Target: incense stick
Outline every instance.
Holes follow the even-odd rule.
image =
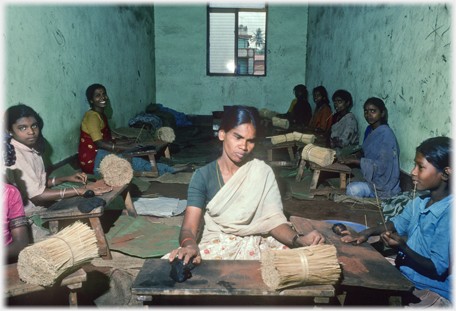
[[[368,227],[367,222],[367,218],[365,214],[364,217],[365,215],[365,222],[366,230]]]
[[[373,184],[374,188],[374,189],[377,202],[378,207],[383,221],[385,227],[385,231],[388,231],[387,228],[384,216],[380,205],[378,199],[378,197],[375,184],[374,185]]]
[[[136,136],[135,143],[138,143],[138,140],[143,129],[145,124],[144,123],[140,130],[137,137]]]
[[[416,192],[416,186],[417,184],[414,185],[413,201],[412,207],[413,215],[414,217],[414,203]]]

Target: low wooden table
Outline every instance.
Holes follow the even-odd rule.
[[[108,244],[99,219],[103,214],[104,210],[103,206],[96,207],[90,213],[83,213],[76,207],[81,203],[88,199],[81,196],[74,197],[62,199],[45,210],[39,212],[41,219],[49,221],[49,228],[51,233],[54,234],[58,232],[58,224],[60,220],[89,218],[90,223],[96,235],[99,255],[104,259],[112,259]],[[113,187],[113,190],[98,197],[106,201],[106,207],[119,195],[123,195],[124,199],[128,216],[136,217],[137,215],[136,211],[132,202],[130,194],[128,190],[128,184],[123,186]],[[104,184],[103,180],[101,180],[92,185]]]
[[[363,243],[359,245],[345,243],[341,241],[341,237],[335,234],[331,229],[334,224],[321,221],[317,221],[291,215],[290,220],[297,232],[303,234],[309,233],[313,230],[319,231],[325,238],[327,243],[332,244],[336,247],[338,259],[341,264],[343,277],[340,285],[355,286],[383,290],[390,294],[389,299],[391,305],[401,305],[401,294],[414,290],[414,284],[407,279],[399,270],[390,263],[377,251],[368,243]]]
[[[4,291],[5,298],[17,296],[34,292],[47,290],[48,288],[43,286],[30,284],[24,282],[20,280],[17,268],[17,263],[9,264],[4,267],[4,275],[6,279]],[[77,294],[75,290],[82,287],[82,282],[87,281],[87,275],[85,271],[81,268],[76,271],[68,275],[54,286],[66,286],[70,289],[69,302],[70,307],[77,307]]]
[[[293,141],[289,141],[291,142],[285,142],[277,144],[268,143],[264,143],[263,146],[267,151],[268,157],[267,155],[267,160],[270,165],[273,166],[291,166],[296,167],[297,165],[296,157],[295,157],[293,149],[295,147],[302,147],[306,145],[306,144],[299,142]],[[283,149],[281,148],[286,148],[288,152],[290,159],[290,161],[273,161],[273,150],[278,149]]]
[[[169,143],[161,141],[154,141],[152,142],[146,142],[145,145],[148,146],[154,146],[155,148],[154,150],[135,152],[123,153],[122,156],[128,160],[131,164],[133,157],[138,157],[147,156],[151,164],[152,171],[134,171],[134,176],[139,177],[152,177],[154,178],[159,176],[157,164],[155,159],[155,155],[164,148],[166,148],[164,151],[165,157],[170,158]]]
[[[168,260],[151,258],[146,260],[141,270],[137,276],[131,287],[132,294],[137,296],[137,299],[143,301],[151,301],[153,296],[160,295],[224,295],[237,296],[232,299],[241,299],[240,296],[292,296],[309,297],[313,298],[315,303],[328,303],[330,297],[335,297],[335,288],[331,285],[316,285],[299,287],[277,291],[271,290],[263,281],[261,276],[260,263],[258,260],[203,260],[201,264],[195,267],[192,271],[193,276],[182,283],[175,282],[169,275],[171,266]]]

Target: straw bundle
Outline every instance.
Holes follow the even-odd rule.
[[[319,244],[314,246],[283,250],[270,250],[262,254],[261,263],[261,271],[263,280],[272,290],[280,290],[292,286],[316,284],[335,284],[339,279],[341,273],[341,269],[338,262],[336,249],[334,245]]]
[[[271,137],[271,143],[275,145],[276,144],[282,143],[285,142],[294,142],[295,138],[293,134],[294,133],[287,133],[289,134],[278,135]]]
[[[98,257],[98,251],[97,242],[94,231],[80,221],[78,221],[73,224],[65,228],[56,234],[52,236],[25,248],[19,254],[17,267],[20,279],[27,283],[44,286],[52,286],[59,276],[67,272],[74,271],[82,265],[91,261],[93,258]]]
[[[106,185],[113,187],[122,186],[129,183],[133,177],[133,170],[131,165],[128,161],[113,154],[109,154],[101,161],[100,166],[98,170],[102,176]]]
[[[335,151],[331,149],[320,147],[318,147],[312,144],[308,144],[303,148],[302,155],[302,159],[307,160],[311,162],[313,162],[321,166],[327,166],[333,163],[336,152],[337,151]]]
[[[307,144],[313,144],[315,140],[315,135],[311,134],[305,134],[298,132],[294,131],[296,132],[293,132],[294,138],[295,141]]]
[[[174,131],[171,127],[160,127],[155,133],[155,137],[158,141],[159,140],[166,142],[171,143],[175,140],[176,137]]]
[[[269,110],[265,108],[264,108],[259,111],[260,118],[261,117],[269,119],[273,119],[271,118],[276,117],[277,113],[277,112]]]
[[[272,118],[273,123],[273,127],[274,126],[282,128],[287,129],[289,128],[289,121],[286,119],[282,119],[275,117]]]

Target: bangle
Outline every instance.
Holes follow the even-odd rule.
[[[297,247],[299,247],[299,245],[296,246],[296,243],[297,239],[301,236],[298,234],[293,238],[292,243],[292,245]]]
[[[79,197],[80,195],[78,191],[77,191],[75,187],[72,187],[77,194]]]
[[[56,186],[55,181],[56,177],[53,177],[52,181],[52,185],[55,187]]]
[[[181,244],[181,249],[183,247],[183,243],[188,240],[191,240],[195,242],[196,245],[196,241],[192,238],[187,238],[183,240]]]

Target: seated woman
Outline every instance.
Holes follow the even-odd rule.
[[[317,86],[319,87],[314,88],[312,93],[314,101],[316,106],[311,119],[308,125],[305,129],[308,132],[312,132],[316,134],[323,134],[328,132],[330,128],[332,121],[332,117],[333,117],[326,89],[322,86]]]
[[[366,229],[356,234],[351,235],[348,231],[342,232],[347,234],[340,239],[348,244],[355,241],[359,244],[365,242],[370,236],[379,235],[385,245],[398,251],[395,264],[400,270],[416,287],[412,295],[403,297],[403,301],[416,307],[443,306],[450,307],[451,293],[451,259],[451,230],[452,224],[451,219],[453,199],[451,192],[451,165],[452,143],[448,137],[434,137],[424,141],[416,149],[415,166],[411,173],[413,181],[417,190],[422,191],[430,190],[429,194],[418,197],[408,204],[401,214],[393,218],[384,225]],[[407,235],[408,239],[404,241],[401,237]]]
[[[80,166],[85,173],[90,174],[99,174],[98,169],[103,158],[107,155],[112,153],[121,152],[132,148],[138,146],[138,143],[117,142],[112,138],[110,129],[104,111],[108,102],[108,97],[106,89],[102,84],[93,84],[88,87],[86,91],[86,96],[91,108],[84,116],[82,121],[78,157]],[[152,171],[152,167],[150,161],[139,157],[132,157],[132,167],[134,171]],[[186,166],[174,168],[162,163],[157,163],[157,167],[160,175],[167,172],[174,173],[181,171],[188,171],[191,169]]]
[[[338,90],[331,96],[334,103],[335,113],[332,119],[332,124],[330,130],[330,148],[336,150],[336,156],[339,156],[342,149],[347,146],[359,144],[358,130],[358,126],[356,118],[350,110],[353,105],[352,97],[350,93],[344,90]]]
[[[259,259],[262,252],[271,248],[299,247],[324,243],[325,239],[315,230],[306,235],[300,235],[291,229],[284,214],[279,189],[272,169],[261,160],[251,158],[250,154],[254,146],[259,118],[258,111],[252,107],[234,106],[224,114],[218,135],[223,147],[221,156],[213,162],[197,170],[191,180],[188,191],[187,207],[179,238],[182,247],[173,251],[168,255],[171,263],[176,256],[180,259],[184,258],[184,263],[188,263],[192,257],[195,263],[200,263],[202,259]],[[204,216],[204,229],[200,244],[196,243]]]
[[[386,119],[386,108],[384,102],[378,98],[373,97],[366,100],[364,107],[364,116],[369,125],[366,130],[362,147],[362,153],[348,156],[339,157],[338,162],[344,164],[353,164],[360,167],[365,182],[350,182],[347,187],[346,195],[360,197],[378,197],[382,199],[387,199],[401,192],[399,184],[400,167],[399,166],[399,156],[400,150],[395,135],[388,125]]]
[[[277,117],[282,118],[288,119],[290,123],[291,128],[299,129],[300,126],[304,125],[308,125],[312,116],[312,112],[311,107],[307,99],[308,97],[308,93],[307,89],[305,85],[299,84],[294,87],[293,91],[296,98],[292,102],[287,113],[281,115],[277,115]]]
[[[79,173],[69,176],[47,178],[44,163],[41,155],[44,153],[45,143],[42,133],[43,121],[39,115],[30,107],[22,104],[18,104],[7,109],[5,115],[6,122],[5,123],[7,133],[12,137],[11,144],[15,148],[16,156],[16,163],[6,168],[6,172],[9,183],[15,185],[20,192],[24,203],[24,209],[27,217],[31,217],[39,210],[36,206],[41,205],[65,198],[82,195],[89,189],[75,188],[76,187],[61,189],[50,189],[50,187],[58,185],[67,182],[86,184],[87,176],[85,173]],[[112,190],[110,189],[100,189],[92,189],[97,196]],[[32,226],[34,238],[39,232],[38,227]]]
[[[3,222],[4,220],[4,244],[6,251],[7,263],[12,263],[16,262],[19,254],[29,243],[28,232],[28,223],[25,215],[24,208],[21,196],[18,190],[14,186],[4,183],[2,192],[4,215]],[[15,163],[16,159],[14,147],[9,142],[10,138],[4,136],[4,156],[5,166],[8,167]]]

